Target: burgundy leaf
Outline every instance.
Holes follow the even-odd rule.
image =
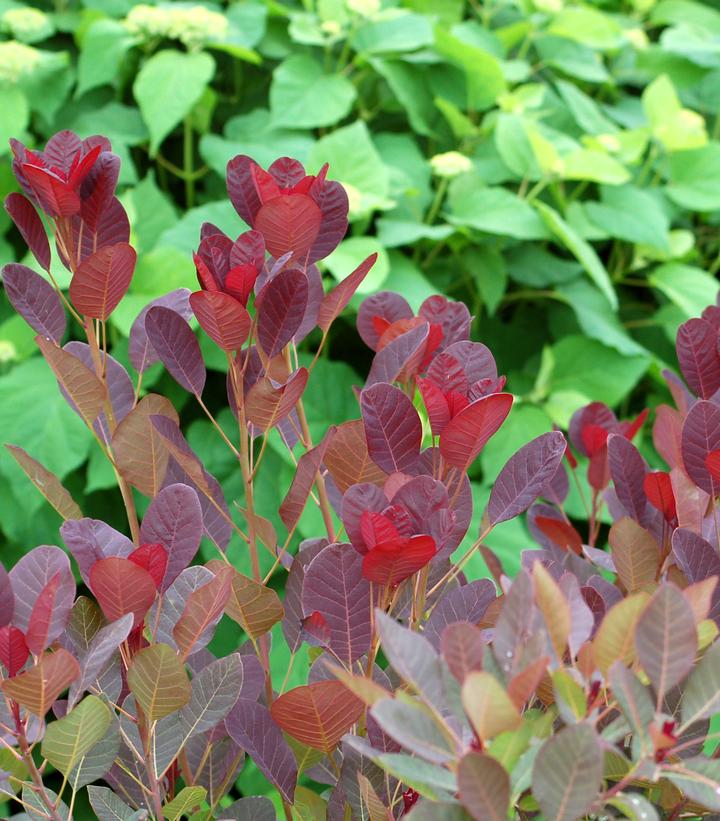
[[[692,481],[700,488],[712,496],[716,496],[718,485],[713,479],[706,465],[706,458],[712,452],[720,449],[720,408],[713,403],[706,401],[699,401],[690,410],[686,416],[682,431],[682,454],[685,470]]]
[[[84,582],[89,584],[89,573],[93,564],[101,559],[113,556],[127,558],[136,547],[131,540],[102,521],[86,518],[78,520],[69,520],[63,523],[60,532],[67,547],[77,563]]]
[[[677,517],[677,511],[670,473],[658,471],[656,472],[650,472],[646,474],[643,483],[643,488],[649,503],[662,513],[664,519],[668,522],[672,522]]]
[[[71,217],[80,210],[80,200],[76,191],[65,181],[51,172],[26,162],[22,167],[25,178],[42,209],[50,216],[54,218],[60,217],[64,218]]]
[[[309,190],[309,194],[313,199],[321,211],[322,227],[308,255],[308,264],[315,262],[328,256],[337,246],[343,238],[347,230],[348,224],[348,197],[344,187],[338,181],[327,182],[321,172]]]
[[[83,184],[81,190],[81,196],[82,200],[80,214],[83,221],[92,232],[96,229],[104,213],[111,205],[115,192],[120,170],[120,158],[109,151],[102,151]]]
[[[308,300],[308,279],[304,272],[295,267],[281,272],[263,287],[256,300],[257,318],[257,334],[259,343],[267,357],[271,359],[278,354],[297,332],[304,318]]]
[[[245,308],[239,301],[228,295],[219,291],[197,291],[190,296],[190,305],[201,327],[222,350],[229,351],[238,350],[246,340],[249,334],[252,322],[250,316]]]
[[[512,394],[502,393],[487,396],[475,401],[453,418],[444,430],[440,438],[440,451],[447,463],[463,471],[474,461],[487,442],[498,430],[509,413],[513,400]]]
[[[369,649],[372,633],[370,622],[370,585],[363,575],[362,566],[363,558],[348,544],[333,544],[322,550],[305,568],[302,595],[302,609],[305,617],[317,611],[323,616],[329,630],[329,646],[332,652],[343,661],[350,664],[363,656]]]
[[[29,655],[29,650],[27,646],[23,632],[16,627],[10,625],[6,625],[0,628],[0,663],[5,667],[10,678],[14,677],[23,667]]]
[[[434,539],[430,536],[422,534],[403,539],[395,539],[377,544],[362,557],[362,573],[365,578],[378,584],[391,586],[396,585],[413,575],[428,564],[435,556],[437,552],[437,545]]]
[[[70,283],[69,294],[71,301],[81,314],[97,319],[106,320],[127,292],[133,275],[137,258],[136,252],[129,244],[123,242],[103,247],[81,262]]]
[[[15,606],[13,590],[9,575],[1,563],[0,566],[0,628],[11,623]]]
[[[305,453],[300,457],[291,486],[279,508],[279,514],[288,531],[292,531],[295,527],[301,516],[329,443],[336,431],[336,427],[330,427],[320,444]]]
[[[379,383],[362,391],[360,400],[369,456],[379,467],[388,473],[399,472],[410,472],[418,460],[422,437],[422,425],[418,414],[408,396],[394,386],[384,383]]]
[[[6,198],[4,204],[6,210],[21,234],[25,242],[42,268],[49,272],[51,255],[50,248],[45,228],[35,208],[29,200],[19,193],[10,193]]]
[[[444,630],[447,626],[459,622],[469,622],[473,624],[479,623],[488,607],[497,597],[494,584],[488,579],[481,579],[459,587],[443,595],[433,610],[425,626],[424,635],[437,650],[440,646],[440,640]]]
[[[347,305],[366,276],[377,260],[377,252],[369,256],[350,274],[329,292],[325,296],[320,307],[317,323],[321,330],[327,332],[332,323],[342,312]]]
[[[468,383],[472,384],[485,379],[495,380],[498,376],[496,362],[489,348],[482,343],[467,341],[458,341],[448,346],[443,352],[453,357],[461,363]]]
[[[47,583],[40,592],[33,607],[25,635],[25,639],[28,649],[35,655],[40,655],[49,645],[48,637],[52,626],[53,612],[62,578],[59,570]]]
[[[313,539],[301,542],[299,550],[293,559],[286,581],[283,601],[284,611],[284,617],[282,623],[282,630],[291,652],[295,652],[301,643],[302,622],[305,616],[302,607],[302,593],[306,568],[319,552],[326,547],[328,543],[326,539]]]
[[[153,307],[157,306],[169,308],[175,311],[185,320],[189,320],[193,314],[189,302],[190,290],[185,288],[180,288],[150,302],[140,313],[135,320],[131,328],[129,338],[129,358],[134,368],[141,373],[159,359],[148,338],[145,326],[145,321],[148,311]]]
[[[469,673],[475,670],[481,670],[483,658],[487,644],[483,639],[482,631],[473,624],[466,621],[458,621],[449,625],[443,630],[440,642],[441,653],[451,672],[461,684]]]
[[[2,271],[4,288],[9,300],[15,309],[36,332],[59,344],[66,330],[66,316],[60,298],[50,283],[29,268],[20,264],[12,263],[5,266]]]
[[[494,484],[487,507],[488,522],[493,525],[512,519],[529,508],[555,473],[563,458],[566,446],[565,439],[561,432],[553,431],[542,435],[532,440],[517,451],[504,466]]]
[[[197,396],[201,395],[205,384],[206,372],[199,345],[195,336],[187,323],[176,311],[166,307],[154,306],[148,312],[145,319],[145,327],[148,339],[166,368],[176,381],[187,390]]]
[[[417,380],[417,384],[424,402],[430,424],[433,437],[439,436],[451,419],[451,412],[449,404],[442,390],[432,381],[429,378]]]
[[[589,456],[583,440],[583,430],[591,425],[599,427],[608,431],[616,427],[618,423],[615,415],[611,409],[601,402],[593,402],[577,411],[572,416],[568,432],[570,440],[575,448],[581,455]]]
[[[423,361],[430,331],[430,327],[427,323],[423,323],[417,327],[403,333],[383,347],[376,355],[366,382],[366,387],[381,383],[403,382],[416,373]]]
[[[167,566],[159,588],[163,593],[183,570],[190,564],[198,549],[202,535],[202,511],[196,490],[186,485],[178,483],[169,485],[162,489],[151,503],[142,521],[140,536],[142,543],[161,544],[167,552]]]
[[[704,319],[693,318],[679,326],[676,339],[676,349],[679,365],[690,388],[703,399],[709,399],[720,386],[720,357],[718,353],[718,331],[712,324]]]
[[[292,251],[293,258],[303,264],[309,261],[309,252],[318,236],[322,219],[322,214],[317,204],[304,194],[289,194],[273,198],[262,205],[258,213],[253,227],[263,234],[267,249],[275,258]]]
[[[644,486],[645,476],[647,472],[647,465],[637,449],[628,439],[621,435],[611,434],[608,439],[608,464],[616,495],[626,514],[645,527],[649,525],[648,507]]]
[[[449,300],[444,296],[435,294],[427,298],[420,307],[418,314],[429,322],[438,325],[442,328],[442,339],[439,350],[443,350],[456,343],[467,341],[469,337],[472,318],[468,309],[463,302]],[[481,377],[476,377],[470,381],[476,381]]]
[[[27,634],[31,622],[35,606],[44,589],[55,576],[59,575],[60,580],[54,596],[54,602],[50,624],[47,631],[46,640],[48,645],[57,639],[65,629],[75,597],[75,583],[67,555],[59,547],[43,545],[35,548],[21,558],[9,573],[15,600],[13,624]]]
[[[295,758],[282,733],[265,706],[241,697],[225,719],[225,726],[232,739],[251,756],[255,763],[265,775],[278,789],[286,801],[293,803],[296,782],[298,773]]]
[[[168,553],[164,546],[158,543],[146,543],[131,552],[127,558],[132,562],[142,568],[148,571],[157,589],[160,589],[163,580],[167,569],[168,561]]]
[[[261,206],[261,198],[252,176],[251,169],[258,166],[251,158],[245,155],[238,155],[229,161],[227,167],[227,189],[229,198],[243,221],[249,225],[254,225],[255,217]]]
[[[413,317],[413,312],[409,304],[401,295],[387,291],[381,291],[366,298],[359,307],[357,319],[357,329],[362,339],[372,350],[376,350],[382,333],[378,329],[376,319],[382,320],[382,325],[389,325],[400,319],[408,319]]]
[[[128,216],[119,200],[114,196],[99,215],[97,223],[93,229],[78,213],[69,219],[72,232],[72,243],[76,252],[75,267],[79,265],[85,260],[93,255],[98,249],[122,243],[127,244],[130,238],[130,226]],[[67,268],[73,269],[66,258],[62,248],[58,247],[59,254]]]

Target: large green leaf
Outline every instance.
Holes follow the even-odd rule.
[[[42,754],[50,763],[67,776],[73,768],[94,745],[100,741],[105,734],[110,724],[112,716],[108,707],[101,699],[93,695],[89,695],[64,717],[49,724],[42,745]]]
[[[154,156],[163,140],[188,114],[203,94],[215,71],[214,59],[204,52],[184,53],[173,50],[163,50],[152,56],[141,69],[134,82],[133,91],[150,133],[150,152]]]
[[[287,59],[275,69],[270,90],[270,102],[273,124],[280,127],[301,128],[325,127],[334,124],[348,114],[356,97],[355,86],[342,74],[326,74],[318,62],[306,55],[296,55]]]
[[[714,303],[720,284],[712,275],[706,273],[698,268],[677,263],[667,263],[656,268],[649,277],[649,282],[662,293],[685,314],[685,318],[699,316],[707,305]]]
[[[669,250],[668,232],[669,222],[665,214],[654,197],[641,189],[630,185],[619,187],[604,186],[601,191],[601,203],[592,202],[586,203],[585,210],[590,220],[609,235],[629,242],[647,245],[663,250]]]
[[[505,188],[499,187],[482,187],[474,175],[468,174],[455,181],[450,190],[448,221],[455,225],[470,227],[480,231],[522,239],[544,239],[548,237],[548,231],[530,204]]]
[[[683,207],[690,210],[706,211],[720,209],[720,142],[714,141],[701,148],[673,153],[669,159],[670,183],[667,188],[667,193],[674,202]]]
[[[465,74],[467,89],[467,97],[466,108],[473,110],[484,110],[492,106],[500,95],[506,90],[506,83],[501,64],[498,58],[485,49],[462,41],[438,25],[435,30],[435,48],[447,60],[462,69]]]
[[[76,92],[77,97],[96,87],[107,84],[114,84],[118,79],[119,69],[126,54],[135,41],[124,24],[118,21],[104,18],[94,21],[84,33],[78,64],[78,84]]]

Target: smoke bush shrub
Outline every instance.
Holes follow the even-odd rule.
[[[0,788],[32,818],[66,819],[86,800],[101,820],[142,818],[321,819],[607,818],[671,819],[720,812],[720,770],[709,725],[719,706],[720,532],[715,501],[720,492],[720,307],[682,325],[676,345],[683,378],[666,374],[677,407],[658,407],[652,437],[669,470],[651,471],[632,442],[648,416],[620,422],[608,407],[594,402],[574,415],[567,440],[559,430],[541,435],[514,453],[496,479],[475,540],[457,553],[472,522],[473,502],[467,470],[510,413],[513,400],[487,346],[469,340],[471,317],[465,306],[440,296],[427,298],[416,315],[402,296],[385,291],[368,297],[358,309],[358,332],[375,354],[354,420],[331,426],[315,441],[302,399],[331,327],[375,262],[373,254],[327,294],[317,264],[336,247],[347,229],[347,195],[325,169],[310,177],[296,160],[281,157],[266,171],[243,155],[228,163],[228,196],[249,229],[233,240],[211,224],[202,225],[195,258],[200,290],[171,292],[142,309],[131,330],[129,356],[137,379],[107,353],[106,321],[129,287],[136,261],[125,211],[114,193],[120,165],[107,139],[60,132],[38,153],[13,142],[15,175],[25,193],[9,195],[6,208],[46,276],[14,263],[2,270],[7,297],[37,333],[36,341],[69,404],[91,431],[117,477],[128,518],[127,534],[85,516],[57,478],[17,443],[6,447],[62,518],[62,548],[42,544],[7,571],[0,566]],[[142,373],[158,360],[207,414],[242,477],[238,525],[222,488],[187,442],[171,399],[142,390]],[[271,434],[281,436],[297,469],[279,510],[286,534],[257,513],[254,489]],[[192,318],[227,358],[227,399],[238,426],[227,432],[202,401],[206,373]],[[526,512],[538,547],[524,551],[520,574],[512,581],[484,541],[492,528]],[[271,630],[278,622],[293,659],[303,643],[311,646],[307,684],[291,688],[271,676]],[[582,534],[562,509],[572,480],[578,480],[576,454],[588,459],[588,532]],[[233,795],[236,777],[249,757],[275,788],[274,797]],[[306,504],[317,505],[325,531],[296,547],[293,536]],[[217,659],[208,647],[223,618],[236,624],[237,652]],[[72,280],[67,294],[54,287],[46,222]],[[236,533],[250,556],[251,577],[235,569],[224,551]],[[467,580],[462,569],[479,549],[495,579]],[[310,335],[315,356],[301,366],[296,345]],[[65,343],[68,312],[85,339]],[[203,538],[217,557],[197,564]],[[261,572],[260,550],[272,556],[270,571]]]

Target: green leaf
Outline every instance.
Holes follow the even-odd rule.
[[[378,220],[378,241],[387,248],[397,247],[404,245],[411,245],[422,239],[427,239],[438,241],[446,239],[456,231],[452,226],[444,225],[429,225],[425,223],[408,221],[389,217],[383,217]]]
[[[207,790],[203,787],[197,786],[185,787],[176,795],[174,799],[167,804],[163,806],[163,815],[170,821],[175,821],[183,815],[189,815],[192,808],[203,802],[207,794]]]
[[[119,71],[124,58],[128,51],[134,44],[134,39],[122,22],[106,18],[97,20],[90,25],[83,35],[78,63],[78,85],[76,91],[77,97],[96,87],[108,84],[115,84],[119,78]]]
[[[606,805],[621,811],[624,817],[632,821],[659,821],[659,817],[655,808],[648,800],[641,795],[636,793],[620,793],[608,800]]]
[[[697,268],[677,263],[667,263],[656,268],[648,278],[651,285],[659,290],[675,305],[683,311],[686,319],[699,316],[708,304],[714,304],[718,292],[719,284],[714,277]]]
[[[562,37],[546,34],[536,36],[534,44],[540,58],[547,65],[579,79],[592,83],[603,83],[611,79],[599,55],[589,47],[579,42]]]
[[[130,193],[133,214],[132,225],[135,239],[134,245],[142,254],[150,252],[155,246],[162,233],[175,225],[178,220],[175,208],[169,199],[157,186],[153,174],[149,173]],[[171,288],[167,287],[165,292]]]
[[[144,649],[135,655],[127,674],[128,686],[151,722],[177,711],[189,701],[191,694],[191,688],[184,665],[173,649],[165,644],[155,644]]]
[[[508,275],[503,255],[496,249],[485,246],[472,246],[465,251],[462,258],[464,267],[471,272],[481,298],[489,315],[493,316],[500,304],[507,288]]]
[[[618,301],[608,273],[591,245],[578,235],[556,210],[541,202],[536,202],[535,206],[542,220],[555,237],[572,253],[608,300],[612,308],[617,310]]]
[[[84,755],[104,736],[111,722],[111,713],[106,704],[94,695],[89,695],[64,717],[49,724],[42,745],[42,755],[58,770],[67,775]]]
[[[547,239],[549,234],[542,221],[529,203],[505,188],[497,187],[482,187],[476,175],[468,174],[455,180],[451,186],[448,200],[449,208],[448,221],[453,224],[473,228],[480,231],[523,239]]]
[[[609,235],[629,242],[648,245],[664,250],[669,250],[669,241],[668,237],[669,221],[653,196],[641,189],[628,185],[617,188],[613,187],[602,187],[601,192],[602,203],[588,202],[585,207],[588,218]]]
[[[620,26],[612,16],[593,7],[565,7],[556,15],[548,28],[548,32],[554,35],[571,39],[597,50],[607,50],[616,48],[620,44],[622,33]]]
[[[146,813],[145,810],[134,811],[107,787],[91,785],[88,788],[88,795],[91,806],[99,821],[133,821],[140,818],[142,813]]]
[[[526,178],[532,182],[543,176],[527,132],[525,119],[522,115],[513,113],[499,113],[494,132],[494,143],[504,163],[521,179]]]
[[[669,158],[670,182],[666,189],[668,195],[675,203],[689,210],[706,211],[720,209],[720,142],[714,141],[701,148],[673,153]]]
[[[164,50],[153,55],[144,65],[136,77],[133,87],[134,94],[150,133],[150,153],[154,156],[165,137],[184,119],[201,96],[216,70],[213,58],[204,52],[184,53],[173,50]]]
[[[463,42],[438,25],[435,30],[435,47],[437,52],[451,63],[459,67],[465,73],[467,88],[467,108],[471,110],[484,110],[490,108],[507,88],[501,64],[497,57],[482,48]]]
[[[311,150],[308,162],[309,168],[316,173],[325,162],[329,163],[328,177],[339,181],[349,189],[351,204],[351,217],[367,214],[376,209],[388,209],[392,204],[389,198],[389,174],[375,146],[365,123],[358,121],[350,125],[339,129],[317,141]]]
[[[270,103],[273,125],[294,128],[312,128],[329,126],[344,118],[349,112],[356,97],[355,86],[342,74],[325,74],[319,64],[308,55],[296,55],[287,59],[274,70],[270,91]]]
[[[674,151],[700,148],[707,143],[707,134],[704,121],[701,115],[682,107],[672,82],[667,75],[660,75],[642,93],[643,107],[654,137],[669,151]]]
[[[386,10],[375,19],[369,20],[361,25],[351,39],[352,46],[358,52],[369,54],[379,54],[393,52],[407,52],[432,45],[433,41],[433,33],[429,18],[423,15],[411,13],[400,9]]]
[[[338,282],[346,277],[365,259],[371,254],[377,252],[378,257],[374,265],[357,290],[357,294],[367,294],[379,290],[389,274],[389,262],[387,253],[384,248],[378,247],[377,240],[371,237],[352,237],[342,241],[334,251],[324,260],[324,264]]]
[[[0,110],[2,110],[2,119],[0,119],[0,156],[10,152],[8,142],[11,137],[17,138],[22,136],[29,123],[30,111],[27,98],[21,89],[11,86],[0,86]]]
[[[720,761],[699,757],[685,759],[680,763],[663,767],[662,773],[692,801],[696,802],[712,811],[720,811]]]
[[[437,119],[436,108],[424,73],[420,67],[411,65],[401,60],[390,60],[375,58],[370,58],[370,64],[385,80],[401,106],[406,112],[412,129],[419,134],[426,136],[435,136],[436,131],[434,125]]]
[[[561,162],[562,178],[572,180],[585,180],[612,185],[622,185],[630,179],[630,173],[622,164],[608,154],[600,151],[588,149],[580,149],[563,157]]]
[[[576,86],[564,80],[559,80],[556,86],[577,124],[585,133],[594,135],[614,133],[617,129],[616,125],[604,115],[595,101]]]

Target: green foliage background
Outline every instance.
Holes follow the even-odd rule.
[[[667,397],[660,371],[675,362],[672,342],[677,325],[715,300],[720,255],[720,6],[691,0],[611,0],[584,4],[550,0],[240,0],[227,4],[169,3],[151,7],[118,0],[57,0],[56,6],[0,0],[0,196],[14,190],[7,139],[12,135],[37,146],[58,129],[107,134],[123,161],[121,187],[140,260],[129,295],[111,318],[112,354],[126,362],[127,334],[135,316],[149,300],[179,286],[195,287],[191,255],[202,221],[213,221],[235,237],[244,227],[224,195],[224,168],[229,157],[245,152],[265,166],[282,154],[297,157],[313,172],[329,161],[331,176],[349,187],[351,232],[324,266],[328,280],[343,277],[373,249],[381,255],[362,291],[400,291],[415,308],[434,291],[467,301],[476,318],[472,335],[490,346],[518,401],[501,434],[485,448],[474,475],[477,518],[503,461],[527,440],[568,421],[574,410],[592,400],[604,400],[625,416]],[[0,294],[0,441],[20,444],[62,478],[86,514],[123,527],[124,517],[113,476],[83,426],[62,399],[48,368],[34,353],[33,334]],[[351,387],[362,383],[370,360],[349,317],[338,323],[306,397],[308,413],[319,439],[329,423],[359,416]],[[35,544],[57,542],[59,520],[4,451],[0,453],[0,526],[5,566]],[[229,499],[243,500],[237,468],[218,436],[157,364],[146,375],[143,385],[168,394],[180,411],[189,440],[223,484]],[[272,441],[258,488],[258,509],[282,530],[276,511],[293,475],[292,461],[282,444]],[[512,573],[529,538],[521,521],[499,526],[490,541]],[[225,399],[224,358],[204,344],[211,375],[206,402],[231,427]],[[0,264],[24,257],[19,239],[4,212],[0,214]],[[298,527],[301,538],[322,532],[318,512],[309,508]],[[233,543],[229,551],[238,568],[248,570],[245,553]],[[277,641],[273,660],[283,677],[288,664]],[[299,684],[307,664],[297,659],[291,679]],[[568,508],[579,520],[585,515],[577,494]],[[53,271],[65,286],[69,275],[56,263]],[[468,161],[441,156],[459,151]]]

